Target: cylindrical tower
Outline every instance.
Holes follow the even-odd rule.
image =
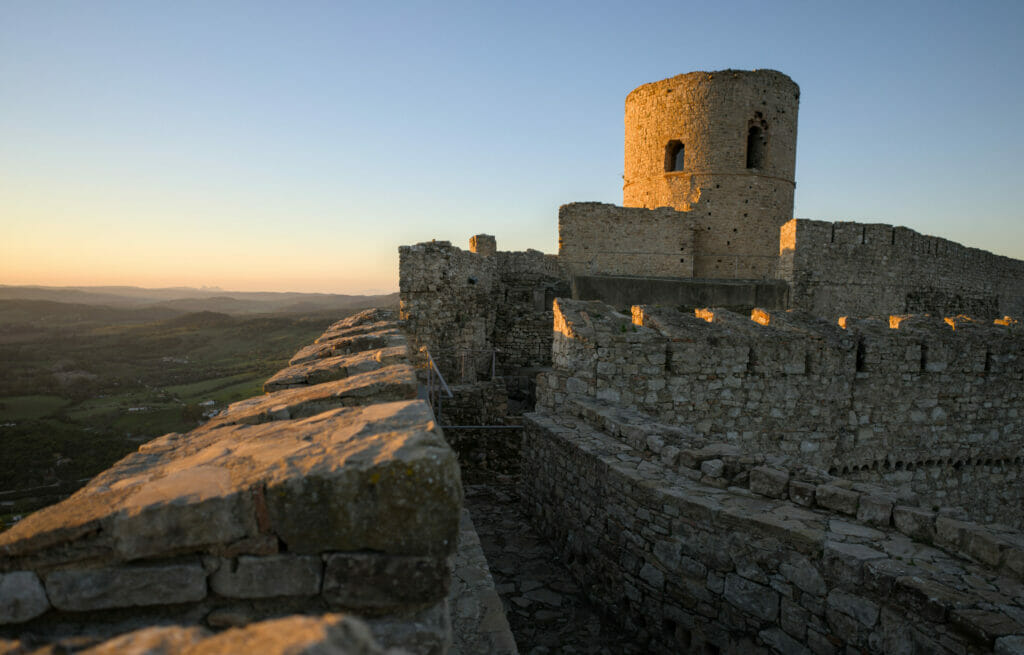
[[[770,275],[778,255],[779,227],[792,218],[799,88],[788,76],[773,70],[740,71],[726,70],[714,72],[693,72],[637,87],[625,100],[625,159],[623,199],[624,206],[654,208],[665,206],[688,212],[695,222],[694,277],[754,279]]]

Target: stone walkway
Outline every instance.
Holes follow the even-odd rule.
[[[448,598],[453,630],[453,643],[448,655],[474,655],[486,653],[490,655],[516,655],[517,649],[500,599],[494,588],[494,583],[476,531],[468,510],[463,508],[460,522],[459,546],[454,558],[451,586]]]
[[[524,655],[542,655],[555,653],[604,655],[642,653],[630,638],[599,613],[586,599],[553,549],[534,531],[520,505],[514,476],[496,476],[486,485],[465,485],[466,506],[470,512],[498,592],[504,605],[507,617],[520,652]]]

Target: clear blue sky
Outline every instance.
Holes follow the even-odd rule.
[[[892,223],[1024,259],[1024,72],[1024,2],[464,2],[77,2],[0,0],[0,283],[74,284],[213,285],[236,289],[360,292],[397,289],[397,245],[438,238],[464,245],[478,231],[497,235],[500,249],[556,250],[557,207],[567,202],[587,200],[621,203],[623,101],[637,85],[694,70],[775,68],[801,85],[795,214],[800,217]]]

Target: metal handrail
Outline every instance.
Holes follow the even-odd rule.
[[[449,398],[453,398],[453,395],[443,376],[429,352],[428,351],[427,356],[432,370],[436,375],[440,382],[441,386]]]

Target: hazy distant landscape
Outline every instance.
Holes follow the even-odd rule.
[[[189,430],[231,402],[261,393],[263,381],[282,366],[298,348],[314,339],[331,323],[363,307],[397,305],[397,294],[379,296],[285,293],[240,293],[202,289],[142,289],[130,287],[57,288],[0,286],[0,436],[0,525],[32,509],[59,499],[145,441],[168,432]]]

